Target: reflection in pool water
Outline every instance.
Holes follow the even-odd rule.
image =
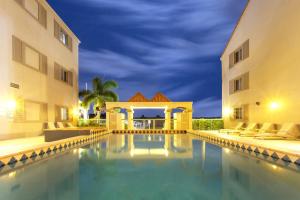
[[[299,199],[300,172],[286,168],[237,152],[210,144],[190,135],[110,135],[93,144],[73,150],[65,154],[24,167],[0,176],[0,199],[45,200],[65,200],[128,199],[133,200],[150,199],[170,199],[174,200],[195,199],[253,200],[268,199],[276,200],[287,199]]]

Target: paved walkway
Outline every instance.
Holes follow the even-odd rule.
[[[195,131],[195,133],[204,134],[206,134],[217,137],[231,140],[249,144],[256,146],[260,146],[266,148],[271,149],[290,154],[296,155],[300,157],[300,140],[298,141],[284,140],[266,140],[256,139],[249,137],[242,137],[233,135],[229,135],[225,133],[220,133],[217,131]]]
[[[31,149],[39,145],[47,144],[44,141],[44,136],[39,136],[37,137],[33,137],[17,139],[8,140],[0,141],[0,157],[11,154],[26,150]]]

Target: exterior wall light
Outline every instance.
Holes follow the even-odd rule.
[[[9,111],[14,111],[16,109],[17,105],[17,104],[16,100],[12,99],[11,99],[6,102],[6,106]]]
[[[272,102],[271,102],[269,106],[270,110],[274,111],[280,109],[281,105],[279,102],[274,102],[276,101]]]
[[[232,115],[233,111],[232,108],[228,107],[225,107],[223,111],[223,116],[226,117],[230,117],[228,116]]]

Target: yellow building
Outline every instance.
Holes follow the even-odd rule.
[[[223,110],[223,116],[225,120],[225,126],[229,127],[240,121],[261,123],[266,122],[271,122],[280,124],[289,122],[300,123],[300,114],[299,110],[300,104],[300,80],[299,76],[300,72],[300,61],[299,57],[300,53],[300,25],[298,22],[300,19],[300,1],[296,0],[268,0],[264,1],[258,0],[249,0],[248,4],[245,9],[221,57],[222,64]]]
[[[77,105],[78,99],[78,85],[77,81],[78,73],[78,50],[79,40],[49,5],[45,0],[0,0],[0,72],[1,77],[0,92],[0,139],[30,136],[35,136],[41,134],[45,122],[50,121],[72,121],[72,109]]]

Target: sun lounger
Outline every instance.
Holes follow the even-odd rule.
[[[57,124],[58,128],[62,129],[65,128],[64,124],[61,122],[57,122]]]
[[[255,137],[256,139],[269,140],[292,140],[297,139],[300,137],[296,135],[299,134],[299,131],[294,123],[285,123],[277,133],[267,133],[259,134]]]
[[[72,123],[68,122],[67,124],[68,128],[78,128],[76,127],[72,124]]]
[[[244,137],[252,137],[258,134],[261,134],[272,131],[273,130],[273,126],[275,126],[271,123],[264,123],[260,129],[255,129],[255,126],[254,129],[250,130],[246,130],[242,132],[241,132],[239,136]]]
[[[48,122],[47,125],[47,129],[49,130],[53,130],[57,129],[54,123],[55,122]]]
[[[228,133],[226,134],[235,133],[239,133],[243,128],[244,123],[242,122],[238,123],[233,129],[222,129],[218,131],[221,133]]]

